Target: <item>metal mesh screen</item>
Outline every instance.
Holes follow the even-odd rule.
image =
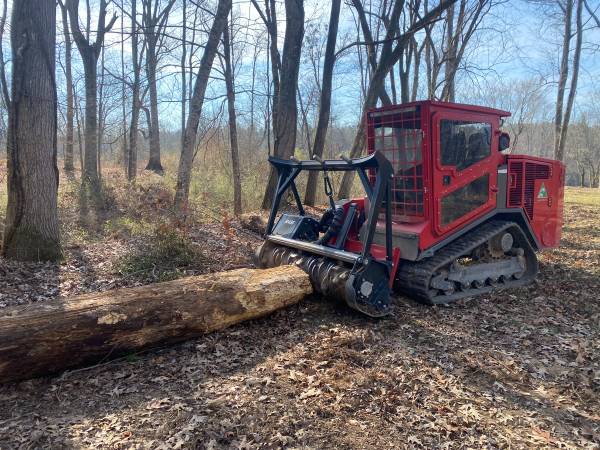
[[[528,217],[533,220],[535,194],[534,189],[536,180],[545,180],[551,178],[551,165],[519,161],[511,161],[509,164],[509,172],[512,184],[509,190],[509,200],[508,205],[511,207],[523,207]]]
[[[408,219],[423,217],[424,213],[423,194],[423,164],[421,119],[419,107],[394,109],[373,112],[369,116],[369,140],[368,144],[369,152],[381,151],[393,165],[395,175],[392,184],[392,215],[398,218]]]

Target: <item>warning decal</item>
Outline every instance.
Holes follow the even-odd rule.
[[[542,183],[537,197],[539,199],[544,199],[548,198],[547,190],[546,189],[544,183]]]

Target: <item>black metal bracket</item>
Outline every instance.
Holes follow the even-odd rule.
[[[300,215],[306,215],[302,204],[295,181],[301,171],[328,171],[335,172],[356,171],[368,198],[370,206],[367,220],[368,226],[360,260],[366,262],[373,259],[370,250],[373,240],[380,212],[383,207],[385,215],[386,251],[386,260],[391,266],[392,260],[391,203],[391,181],[393,174],[393,168],[388,159],[381,152],[375,152],[369,156],[353,159],[346,158],[338,160],[298,160],[294,159],[286,160],[270,156],[268,161],[276,168],[278,175],[278,181],[275,195],[266,229],[266,236],[271,234],[283,195],[290,189],[294,197]],[[370,185],[367,170],[376,170],[375,183]]]

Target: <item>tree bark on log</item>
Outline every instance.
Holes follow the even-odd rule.
[[[0,383],[27,379],[50,374],[103,361],[134,351],[182,341],[224,328],[243,321],[263,316],[282,308],[296,303],[313,291],[308,275],[295,266],[283,266],[266,270],[244,269],[197,276],[139,287],[121,289],[85,295],[33,305],[27,305],[5,309],[0,320]]]

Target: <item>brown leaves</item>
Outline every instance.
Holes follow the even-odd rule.
[[[9,448],[215,448],[458,448],[597,448],[600,443],[600,305],[596,299],[600,288],[600,210],[567,204],[563,248],[541,253],[541,271],[537,285],[463,301],[446,308],[425,307],[401,298],[395,317],[377,321],[362,317],[337,304],[318,299],[186,344],[57,378],[0,387],[0,443]],[[65,264],[55,267],[13,265],[0,259],[0,302],[33,301],[41,294],[45,302],[64,292],[105,289],[127,282],[110,273],[110,261],[129,250],[127,236],[71,247]],[[249,263],[251,249],[260,240],[241,229],[236,218],[219,216],[215,219],[192,221],[185,233],[207,254],[218,256],[219,270]],[[60,293],[48,294],[57,285]]]

